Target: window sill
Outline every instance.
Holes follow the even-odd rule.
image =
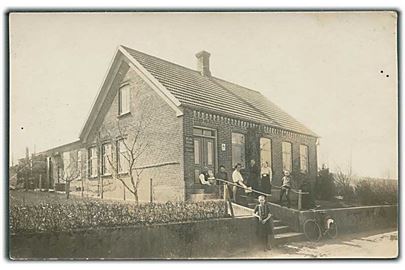
[[[126,112],[118,115],[117,117],[118,119],[126,117],[132,114],[131,113],[130,111],[128,112]]]
[[[103,178],[107,178],[112,177],[112,174],[104,174],[100,176]]]
[[[120,176],[124,176],[128,175],[128,172],[119,172],[118,175]]]
[[[91,180],[97,179],[99,177],[96,175],[91,175],[93,176],[89,176],[88,179]]]

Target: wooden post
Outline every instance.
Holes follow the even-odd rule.
[[[154,202],[153,201],[153,181],[151,177],[150,179],[150,203]]]
[[[42,174],[40,174],[39,177],[39,188],[41,192],[42,190]]]
[[[298,210],[301,210],[302,208],[302,190],[299,190],[298,193]]]

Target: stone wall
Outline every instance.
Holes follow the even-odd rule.
[[[367,206],[344,208],[329,209],[312,211],[300,211],[283,207],[273,203],[269,203],[273,214],[280,219],[291,228],[296,231],[302,231],[304,222],[308,219],[311,219],[321,211],[332,217],[337,223],[339,233],[362,231],[380,228],[396,228],[398,219],[398,207],[394,205]]]

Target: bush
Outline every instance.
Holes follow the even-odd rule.
[[[356,197],[360,204],[365,205],[370,205],[393,204],[397,204],[398,200],[398,192],[396,183],[390,183],[386,181],[380,181],[376,180],[372,181],[368,180],[361,180],[356,184],[355,189]]]
[[[336,194],[336,188],[333,176],[329,171],[329,169],[321,169],[318,174],[316,181],[314,190],[316,199],[323,200],[332,200]]]
[[[226,217],[224,202],[220,201],[192,202],[175,202],[142,204],[138,206],[134,205],[118,203],[105,203],[94,201],[96,202],[80,202],[72,204],[44,203],[33,205],[27,205],[23,204],[10,206],[10,233],[50,232],[59,231],[70,231],[78,229],[135,225],[146,225],[177,222],[183,222],[197,220],[203,220]]]

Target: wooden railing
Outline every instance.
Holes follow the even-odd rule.
[[[256,190],[250,187],[246,188],[244,186],[240,185],[237,183],[221,179],[216,179],[214,180],[219,181],[227,184],[233,186],[235,186],[242,189],[247,190],[250,192],[253,192],[258,194],[263,195],[267,197],[271,197],[273,195]],[[302,208],[302,195],[307,195],[310,193],[308,192],[303,192],[302,190],[298,190],[291,188],[291,192],[298,194],[298,207],[297,205],[298,210],[301,210]],[[280,186],[270,185],[274,188],[282,190],[281,189],[283,188]]]

